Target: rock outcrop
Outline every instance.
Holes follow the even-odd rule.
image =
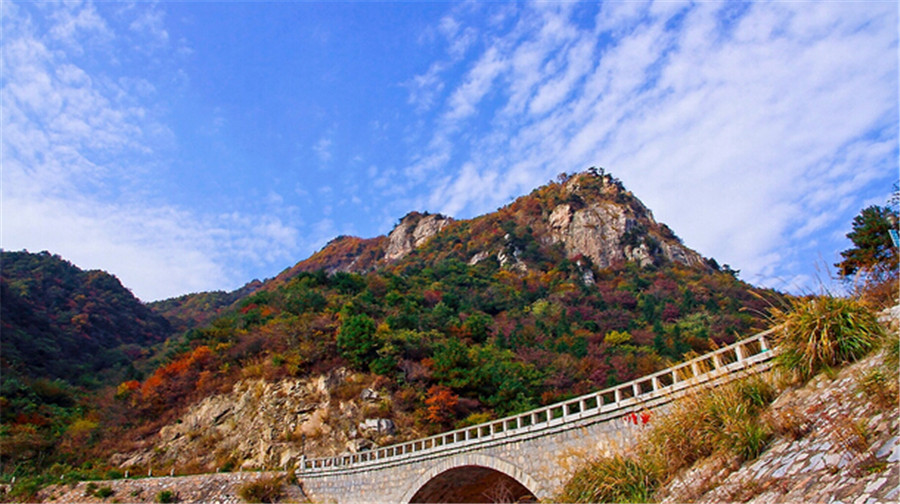
[[[112,462],[122,468],[154,468],[165,471],[174,465],[176,470],[207,471],[290,467],[298,463],[303,455],[322,456],[370,448],[376,444],[393,441],[398,429],[391,419],[366,417],[384,400],[379,393],[369,388],[348,397],[347,390],[358,390],[357,376],[339,368],[327,374],[310,379],[287,379],[272,383],[261,379],[249,379],[236,383],[231,393],[208,397],[193,406],[175,422],[161,428],[153,447],[134,453],[114,455]],[[184,467],[188,460],[192,467]]]
[[[461,252],[469,266],[494,257],[502,267],[525,274],[533,265],[534,254],[526,254],[512,241],[522,241],[521,232],[510,241],[509,228],[527,228],[527,233],[543,247],[562,244],[567,256],[589,258],[592,266],[602,269],[630,262],[644,266],[674,263],[694,268],[709,269],[706,259],[683,244],[667,226],[656,222],[650,210],[615,178],[601,170],[591,169],[536,190],[536,194],[522,196],[509,206],[537,210],[506,212],[499,222],[493,220],[493,230],[473,224],[481,218],[458,221],[440,214],[411,212],[404,216],[389,234],[367,239],[345,236],[334,239],[308,259],[279,274],[272,285],[284,283],[300,272],[323,270],[331,274],[338,272],[366,273],[387,265],[400,263],[414,251],[423,248],[433,256],[448,257]],[[430,238],[440,239],[443,234],[453,237],[440,242],[441,250],[428,250]],[[489,222],[492,214],[484,216]]]
[[[384,257],[386,261],[393,262],[403,258],[415,249],[419,247],[453,221],[452,219],[439,214],[423,214],[416,212],[411,212],[401,219],[400,223],[394,228],[388,236],[388,242]]]
[[[563,243],[569,257],[582,255],[590,258],[597,267],[606,268],[617,262],[633,261],[644,267],[664,260],[695,267],[703,266],[706,262],[698,253],[682,245],[675,236],[660,231],[665,229],[655,221],[650,210],[608,175],[599,175],[602,198],[590,197],[581,186],[583,175],[574,177],[565,183],[565,192],[578,203],[562,203],[554,208],[548,218],[549,233],[547,237],[551,243]]]

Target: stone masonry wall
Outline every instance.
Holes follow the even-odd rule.
[[[342,503],[357,502],[408,502],[414,493],[432,478],[445,470],[468,465],[476,465],[497,470],[512,477],[521,483],[540,499],[549,498],[570,477],[579,463],[592,456],[618,451],[631,444],[636,434],[644,427],[639,419],[635,424],[630,413],[624,415],[620,414],[613,418],[590,419],[579,426],[566,425],[562,430],[551,429],[506,441],[460,449],[452,455],[436,455],[430,458],[414,462],[399,462],[396,466],[374,469],[360,469],[360,471],[323,477],[306,477],[301,473],[299,477],[304,490],[313,501]]]

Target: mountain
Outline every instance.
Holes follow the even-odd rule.
[[[0,321],[3,335],[1,364],[3,371],[33,378],[60,379],[72,384],[99,385],[106,379],[119,380],[135,359],[143,354],[148,347],[162,342],[173,333],[171,325],[164,317],[156,314],[141,302],[112,275],[98,270],[85,271],[58,256],[45,252],[37,253],[0,251],[2,266],[0,270]]]
[[[225,308],[216,317],[169,343],[170,359],[141,382],[123,383],[119,390],[119,416],[130,418],[135,430],[108,441],[102,451],[123,466],[160,467],[189,460],[199,468],[280,466],[297,460],[303,442],[308,455],[332,453],[398,440],[520,411],[647,374],[695,352],[703,352],[764,328],[765,301],[781,295],[740,282],[734,271],[690,249],[613,176],[596,169],[550,182],[497,211],[465,221],[419,212],[408,213],[388,235],[372,238],[340,237]],[[259,429],[251,422],[262,417],[278,419],[279,429]],[[296,401],[284,398],[287,389],[304,391]],[[391,430],[368,429],[389,419]],[[225,454],[212,446],[229,447]]]
[[[254,292],[262,286],[262,282],[255,280],[246,284],[241,288],[231,292],[221,291],[203,292],[188,294],[164,300],[152,302],[147,305],[151,310],[164,318],[171,323],[176,332],[181,333],[190,329],[204,325],[217,316],[222,314],[239,300]]]
[[[650,210],[615,178],[600,168],[571,176],[561,174],[558,181],[542,187],[494,213],[461,222],[439,214],[411,212],[402,218],[389,235],[366,239],[348,236],[337,237],[312,256],[279,274],[272,283],[279,286],[299,273],[315,271],[364,273],[395,264],[414,252],[425,252],[447,244],[445,239],[429,248],[427,244],[431,238],[442,233],[455,240],[451,248],[438,251],[440,257],[453,257],[473,265],[493,255],[503,266],[513,264],[515,268],[527,268],[522,257],[526,243],[533,247],[549,247],[560,244],[568,258],[588,257],[597,268],[605,268],[631,261],[643,266],[673,263],[700,268],[717,267],[686,246],[666,225],[657,223]]]
[[[10,477],[32,475],[55,463],[84,456],[85,443],[97,436],[100,411],[106,403],[104,391],[124,380],[141,377],[137,369],[173,331],[169,322],[143,304],[113,276],[102,271],[85,271],[58,256],[45,252],[37,253],[0,251],[0,395],[0,477],[8,481]]]

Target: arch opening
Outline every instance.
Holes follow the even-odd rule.
[[[521,483],[512,477],[500,471],[483,466],[467,465],[450,469],[437,474],[421,487],[410,499],[410,503],[495,503],[538,502],[536,496]]]

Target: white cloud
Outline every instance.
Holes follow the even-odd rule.
[[[112,40],[114,36],[106,22],[97,12],[95,7],[91,3],[84,4],[63,2],[52,12],[51,16],[55,22],[48,32],[53,39],[64,44],[72,52],[79,55],[84,53],[84,43],[106,43]]]
[[[425,74],[414,76],[412,80],[404,85],[409,89],[409,95],[408,102],[416,106],[418,112],[424,112],[430,109],[435,101],[437,96],[444,88],[444,83],[441,79],[440,74],[445,70],[446,66],[443,62],[434,62]]]
[[[799,262],[815,262],[815,247],[827,246],[815,238],[851,215],[874,183],[897,177],[897,5],[833,3],[807,4],[697,4],[610,2],[602,4],[594,27],[579,26],[569,13],[545,4],[526,8],[513,28],[487,34],[491,46],[471,59],[463,81],[450,90],[433,138],[453,146],[454,156],[437,159],[446,176],[433,181],[430,206],[473,216],[562,172],[602,165],[618,176],[692,247],[742,270],[749,281],[774,281]],[[462,120],[471,120],[476,112],[486,116],[481,137],[459,129]],[[491,107],[478,107],[486,95],[494,96]],[[799,273],[790,279],[810,277]]]
[[[333,155],[332,152],[333,141],[330,133],[319,139],[313,147],[313,151],[320,161],[321,163],[326,164],[331,161]]]
[[[133,20],[129,26],[130,30],[149,38],[159,45],[164,45],[168,43],[169,37],[168,31],[165,28],[164,20],[165,16],[164,12],[154,7],[152,7],[142,11],[138,17]]]
[[[450,98],[450,109],[445,116],[447,120],[454,122],[466,118],[474,113],[478,104],[491,88],[493,82],[507,66],[507,62],[502,59],[496,47],[490,47],[468,73],[466,80],[453,94]]]
[[[2,22],[4,41],[2,48],[2,160],[0,211],[0,246],[8,250],[53,251],[83,268],[102,268],[118,276],[141,299],[152,300],[195,291],[239,287],[245,280],[243,266],[288,261],[299,240],[296,229],[275,216],[261,216],[237,212],[223,216],[197,214],[144,195],[143,187],[154,184],[156,164],[164,158],[174,135],[143,100],[156,96],[155,84],[143,76],[126,74],[120,67],[112,66],[120,75],[86,71],[77,58],[99,44],[116,40],[116,34],[91,4],[31,5],[38,11],[4,4]],[[135,28],[160,32],[159,16],[139,20]],[[269,203],[277,205],[279,196],[273,192]],[[105,56],[107,48],[101,46],[99,55]]]

